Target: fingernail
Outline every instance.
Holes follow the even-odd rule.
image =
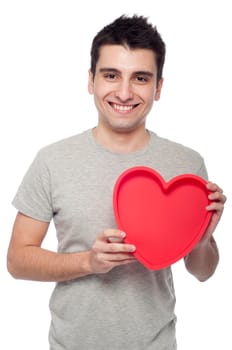
[[[121,237],[124,238],[126,237],[126,233],[125,232],[121,232]]]
[[[131,246],[131,250],[130,248],[131,252],[133,252],[137,249],[136,248],[135,246]]]

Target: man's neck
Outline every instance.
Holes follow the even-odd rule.
[[[149,133],[145,128],[130,132],[121,132],[109,131],[99,126],[93,128],[92,132],[96,142],[112,152],[119,153],[128,153],[135,152],[143,148],[149,141],[150,137]]]

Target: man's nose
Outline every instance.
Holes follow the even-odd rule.
[[[120,82],[117,88],[116,95],[122,102],[125,102],[133,98],[132,86],[131,85],[129,81],[125,80],[124,80]]]

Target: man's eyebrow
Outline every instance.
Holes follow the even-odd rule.
[[[99,71],[100,73],[109,72],[117,73],[121,73],[118,69],[110,67],[106,67],[104,68],[100,68]],[[134,74],[132,75],[143,75],[151,77],[155,76],[154,75],[152,72],[148,71],[136,71],[132,73]]]
[[[151,77],[155,76],[154,75],[152,72],[148,71],[137,71],[133,73],[136,75],[145,75]]]
[[[109,67],[104,67],[106,68],[100,68],[99,71],[100,73],[109,72],[119,73],[121,72],[117,69]]]

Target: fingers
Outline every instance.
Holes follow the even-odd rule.
[[[124,232],[116,229],[107,229],[98,235],[90,251],[90,270],[94,273],[104,273],[109,271],[116,266],[128,264],[137,261],[133,254],[132,254],[135,250],[135,246],[131,244],[124,243],[123,240],[126,236]]]
[[[207,237],[211,237],[211,236],[215,230],[217,225],[220,220],[224,210],[224,205],[226,201],[227,197],[223,194],[223,190],[216,184],[211,182],[208,182],[206,186],[211,191],[208,197],[211,202],[209,204],[206,208],[207,212],[208,211],[214,212],[213,213],[210,224],[209,225],[206,232],[208,234],[204,235]]]
[[[206,209],[208,211],[214,211],[218,212],[218,214],[223,212],[224,208],[224,204],[223,204],[219,202],[213,202],[207,206]]]
[[[216,202],[215,203],[211,203],[207,208],[213,210],[220,210],[224,207],[225,201],[226,203],[227,197],[223,194],[223,190],[216,184],[211,182],[208,182],[206,186],[211,192],[208,197],[212,202]],[[217,203],[218,203],[218,205],[214,204]]]
[[[108,229],[102,232],[97,238],[93,246],[93,250],[96,252],[109,253],[131,253],[135,251],[135,246],[130,244],[123,243],[123,239],[125,238],[126,234],[123,232],[119,230],[113,229]]]
[[[128,262],[138,260],[132,254],[128,253],[116,253],[118,254],[112,253],[99,253],[99,254],[98,258],[102,260],[103,261],[108,262],[119,263],[119,264]]]
[[[119,237],[110,236],[108,239],[109,242],[114,243],[118,243],[123,242],[123,238]]]
[[[215,192],[219,192],[223,193],[223,190],[216,184],[210,181],[209,181],[206,186],[207,186],[207,188],[211,191]]]
[[[122,242],[126,235],[123,231],[116,229],[106,229],[97,237],[100,239],[106,241],[120,241]]]
[[[224,199],[224,203],[226,200],[226,196],[223,194],[223,190],[216,184],[212,182],[208,182],[206,186],[212,193],[213,194],[215,194],[217,196],[222,196],[222,198]]]

